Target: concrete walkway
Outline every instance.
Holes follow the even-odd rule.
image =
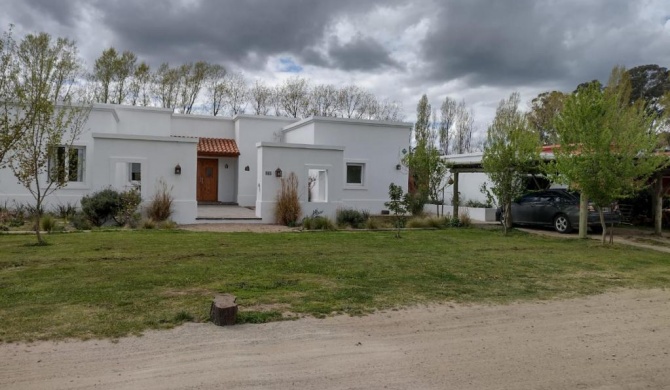
[[[255,216],[255,211],[247,208],[234,205],[198,205],[198,213],[197,220],[260,220]]]
[[[670,245],[670,241],[667,237],[659,238],[658,237],[659,245],[648,244],[635,241],[632,235],[622,235],[622,232],[617,232],[615,229],[614,240],[613,238],[614,243],[619,244],[632,246],[666,253],[670,253],[670,246],[665,246],[662,244]],[[548,236],[558,238],[575,239],[579,239],[578,234],[563,234],[553,231],[541,229],[520,228],[516,227],[517,230],[532,234]],[[599,234],[589,234],[587,238],[595,240],[601,241],[603,237]],[[640,238],[646,238],[647,236],[641,234]],[[609,236],[608,238],[605,240],[609,240]]]

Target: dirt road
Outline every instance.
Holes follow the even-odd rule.
[[[99,341],[0,345],[0,389],[286,389],[653,389],[670,388],[670,291],[625,291],[579,299],[498,306],[458,306],[444,305],[386,312],[360,318],[340,317],[221,328],[208,324],[189,324],[170,331],[150,332],[144,336],[124,338],[117,342]]]

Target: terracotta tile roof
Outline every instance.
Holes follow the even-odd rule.
[[[212,138],[199,138],[198,146],[197,150],[199,155],[218,156],[232,157],[239,156],[240,152],[234,139]]]

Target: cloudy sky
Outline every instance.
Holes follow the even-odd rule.
[[[317,83],[354,84],[367,88],[381,98],[386,97],[403,102],[408,121],[414,120],[416,103],[425,92],[435,107],[447,96],[464,101],[475,111],[477,128],[483,132],[493,116],[496,104],[515,90],[520,92],[524,103],[546,90],[572,91],[577,84],[594,79],[605,80],[612,67],[618,64],[628,67],[653,63],[670,68],[670,0],[241,0],[0,0],[3,30],[14,23],[16,35],[45,31],[53,35],[73,38],[89,67],[105,48],[112,46],[119,50],[130,50],[154,67],[165,61],[174,64],[202,60],[223,64],[230,70],[241,70],[249,80],[261,79],[273,85],[297,73]]]

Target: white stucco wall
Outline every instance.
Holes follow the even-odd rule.
[[[237,169],[238,175],[237,201],[240,206],[247,207],[256,205],[257,179],[257,149],[256,144],[259,142],[277,142],[281,134],[282,128],[288,124],[296,121],[295,119],[264,116],[237,115],[234,119],[235,123],[235,138],[240,152]],[[244,169],[248,166],[249,170]]]
[[[290,143],[307,144],[315,144],[315,126],[314,122],[309,122],[301,126],[294,127],[292,126],[289,130],[284,132],[283,140],[282,142]]]
[[[257,148],[257,158],[259,169],[257,175],[257,189],[258,199],[255,204],[256,208],[256,216],[262,218],[264,223],[274,223],[274,210],[277,192],[280,187],[280,179],[275,176],[275,170],[280,167],[285,178],[292,172],[296,174],[299,184],[299,193],[302,209],[302,217],[311,215],[314,210],[322,211],[324,216],[334,219],[336,210],[342,207],[342,198],[343,190],[340,184],[343,179],[343,148],[337,146],[267,143],[258,143]],[[327,193],[326,202],[308,202],[308,175],[310,170],[325,170],[327,174]]]
[[[216,138],[222,138],[235,139],[235,125],[232,118],[200,115],[173,114],[171,122],[171,134],[177,136]]]
[[[408,148],[411,124],[370,121],[357,121],[345,119],[327,118],[315,118],[315,140],[316,144],[333,145],[344,145],[343,167],[345,171],[347,163],[354,163],[365,164],[364,171],[363,185],[347,185],[344,175],[341,184],[343,188],[343,204],[347,207],[378,213],[385,209],[384,203],[388,200],[388,189],[390,182],[401,186],[405,192],[408,186],[408,175],[406,169],[397,170],[397,166],[402,160],[402,150]]]
[[[487,186],[490,187],[490,182],[487,175],[484,173],[459,173],[459,183],[460,205],[464,205],[469,200],[482,202],[486,202],[486,197],[480,190],[482,184],[487,183]],[[451,155],[445,156],[445,159],[450,162],[457,163],[480,163],[484,154],[480,152],[472,153],[456,155]],[[453,195],[453,186],[448,186],[445,190],[445,203],[450,204],[452,203]]]
[[[149,201],[156,191],[156,186],[161,178],[165,181],[174,199],[174,212],[172,219],[179,224],[194,223],[197,215],[196,190],[196,162],[197,140],[187,138],[94,134],[96,152],[92,157],[92,168],[95,173],[91,190],[95,191],[110,186],[118,190],[125,190],[129,188],[127,178],[127,164],[133,162],[141,164],[142,173],[141,188],[142,199],[145,203]],[[177,164],[181,167],[181,175],[175,174],[175,168]]]

